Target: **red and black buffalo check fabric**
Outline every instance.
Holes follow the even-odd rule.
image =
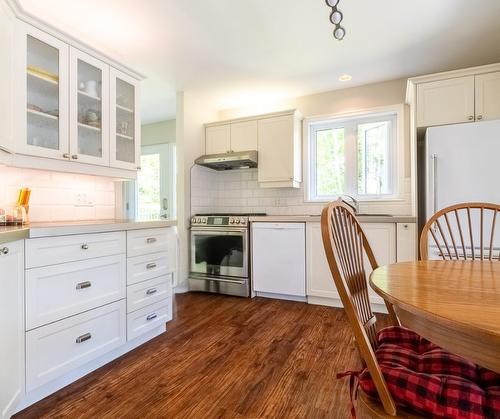
[[[402,327],[390,327],[380,331],[377,336],[378,348],[375,353],[393,399],[398,406],[409,408],[427,417],[439,418],[500,419],[500,374],[480,367],[433,344],[412,331]],[[367,395],[377,398],[378,394],[368,371],[364,369],[359,375],[359,385]]]

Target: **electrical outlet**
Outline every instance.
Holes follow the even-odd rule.
[[[77,207],[92,207],[95,205],[91,197],[88,193],[84,192],[79,192],[74,194],[74,206]]]

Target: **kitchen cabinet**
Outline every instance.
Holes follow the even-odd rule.
[[[475,100],[474,83],[474,75],[447,79],[419,84],[417,87],[417,126],[422,127],[474,121],[475,117],[474,100]]]
[[[231,129],[230,124],[222,124],[224,125],[207,126],[205,129],[205,147],[206,149],[205,154],[217,154],[228,153],[231,149]]]
[[[260,119],[258,121],[258,156],[259,160],[258,167],[258,182],[261,187],[299,187],[301,180],[301,121],[296,113],[289,114]]]
[[[475,104],[476,120],[483,120],[500,119],[500,72],[496,72],[490,73],[475,76]]]
[[[0,344],[0,357],[2,364],[0,371],[0,418],[9,418],[14,412],[17,405],[24,393],[25,384],[24,379],[25,373],[24,352],[24,241],[17,241],[8,243],[0,244],[0,331],[1,335]]]
[[[110,101],[111,105],[110,116],[110,166],[125,169],[136,170],[139,165],[141,140],[140,137],[141,123],[140,116],[140,96],[139,81],[112,67],[110,69]]]
[[[34,27],[23,22],[17,22],[16,29],[16,55],[15,76],[16,80],[15,103],[16,114],[15,123],[15,136],[17,140],[16,152],[28,155],[64,160],[70,160],[70,154],[68,137],[69,131],[69,69],[68,64],[69,46],[60,40]]]
[[[307,264],[307,289],[308,301],[312,303],[318,303],[328,305],[341,305],[340,298],[331,274],[324,250],[321,233],[321,226],[319,222],[317,223],[307,223],[307,242],[306,246]],[[362,226],[373,251],[377,261],[380,266],[396,262],[396,228],[395,223],[363,223]],[[380,310],[380,306],[384,304],[383,299],[374,292],[368,284],[368,288],[371,304],[378,304],[374,308]],[[364,262],[367,282],[372,271],[367,257],[365,255]]]
[[[397,223],[396,230],[397,228],[397,253],[397,262],[413,261],[417,259],[417,237],[416,228],[417,228],[415,223]]]
[[[252,254],[253,288],[256,293],[275,294],[279,296],[298,297],[305,297],[305,223],[253,223],[251,228],[252,232]]]
[[[236,122],[230,124],[230,141],[231,139],[230,149],[235,152],[242,151],[257,150],[258,146],[258,123],[255,119],[250,121]]]
[[[0,96],[0,126],[2,126],[2,130],[0,130],[0,149],[9,152],[13,152],[15,148],[13,130],[13,107],[14,87],[12,82],[14,75],[14,71],[13,67],[14,63],[14,16],[5,1],[0,3],[0,92],[3,92]]]
[[[109,65],[71,46],[70,51],[70,133],[70,159],[85,163],[109,166],[109,147],[110,143],[109,122]]]

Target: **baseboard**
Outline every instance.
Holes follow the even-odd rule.
[[[308,304],[327,306],[332,307],[339,308],[343,308],[343,305],[340,299],[320,297],[308,296],[307,299]],[[386,314],[388,313],[385,304],[373,303],[372,302],[371,307],[373,312]]]
[[[276,299],[295,301],[302,302],[307,302],[307,298],[305,297],[283,294],[279,294],[263,292],[256,291],[255,294],[256,297],[260,297]]]

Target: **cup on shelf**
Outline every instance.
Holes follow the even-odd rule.
[[[84,90],[87,94],[91,96],[98,97],[98,91],[97,86],[98,88],[98,82],[95,80],[90,80],[85,82],[85,90]]]
[[[128,127],[129,125],[127,121],[120,121],[118,126],[118,130],[120,134],[125,135],[127,135],[128,131]]]

